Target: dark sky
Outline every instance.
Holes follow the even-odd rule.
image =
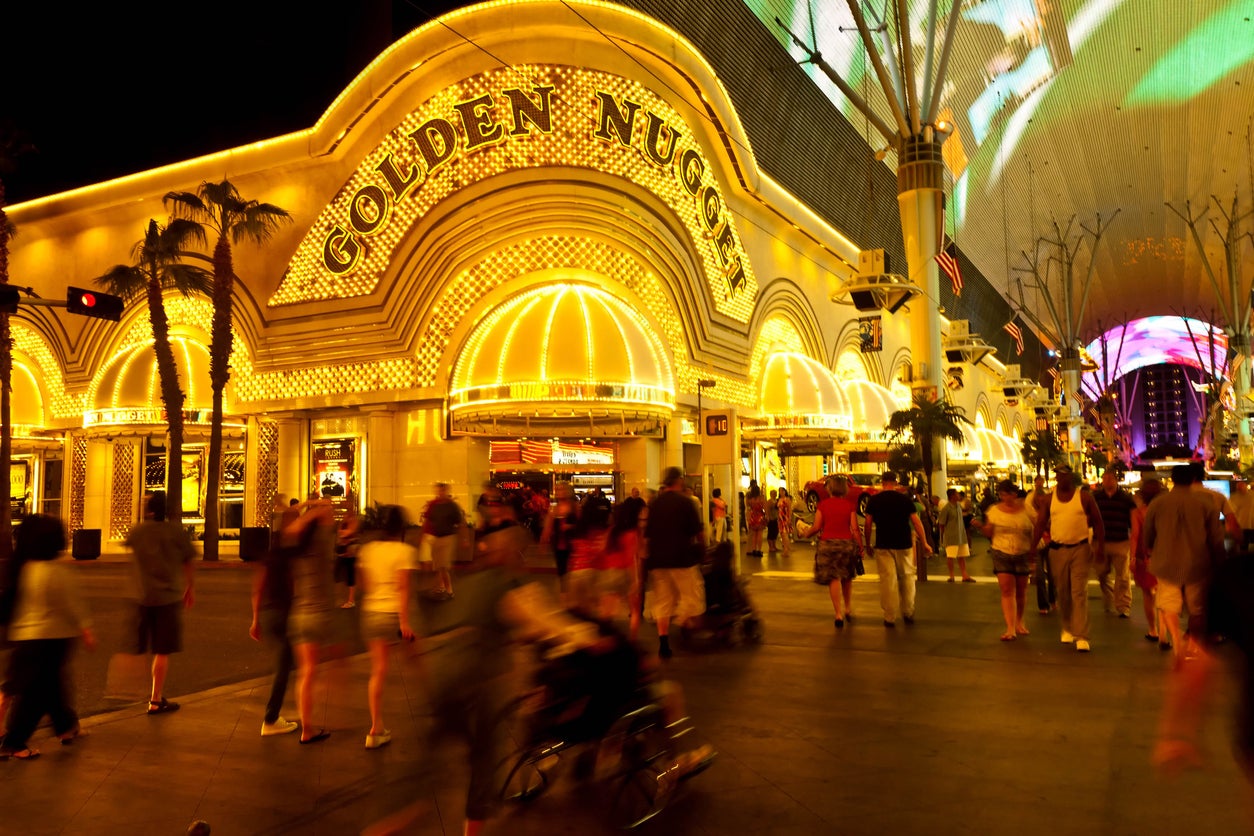
[[[20,159],[16,171],[4,177],[9,204],[182,160],[311,126],[352,78],[394,40],[446,10],[468,4],[457,0],[341,0],[335,3],[296,3],[283,0],[189,4],[135,0],[117,3],[76,4],[43,0],[3,0],[0,4],[0,121],[22,130],[37,151]]]

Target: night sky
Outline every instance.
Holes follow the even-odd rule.
[[[310,127],[352,78],[394,40],[448,9],[468,4],[457,0],[352,0],[330,4],[259,0],[194,6],[146,0],[87,5],[9,0],[0,4],[0,120],[24,132],[37,151],[20,159],[16,171],[5,176],[7,203],[11,204]],[[311,11],[338,7],[337,13],[314,16]]]

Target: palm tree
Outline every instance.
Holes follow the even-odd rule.
[[[1035,467],[1037,475],[1043,475],[1049,467],[1066,462],[1066,455],[1060,443],[1057,435],[1050,429],[1035,433],[1029,432],[1024,435],[1022,442],[1022,451],[1024,460]]]
[[[178,215],[200,223],[217,234],[212,257],[213,281],[212,297],[213,307],[210,354],[210,373],[212,393],[212,420],[207,467],[205,520],[203,550],[204,561],[218,560],[220,481],[221,477],[223,404],[224,390],[230,376],[229,362],[233,346],[233,289],[234,281],[232,244],[248,240],[260,245],[268,241],[281,224],[291,220],[288,212],[271,204],[243,199],[230,181],[224,179],[221,183],[203,182],[196,192],[172,192],[165,195],[165,202]]]
[[[971,423],[962,408],[951,403],[946,397],[934,401],[922,393],[915,393],[912,408],[894,411],[884,429],[890,434],[893,443],[913,446],[917,451],[924,475],[929,499],[933,492],[932,478],[935,467],[938,450],[943,451],[943,441],[964,442],[962,425]]]
[[[181,484],[184,429],[183,416],[184,393],[181,385],[169,336],[169,322],[163,300],[164,291],[174,289],[186,296],[195,294],[210,295],[211,275],[201,267],[184,263],[183,259],[190,255],[189,246],[205,244],[204,231],[200,225],[184,219],[172,219],[165,227],[151,219],[143,237],[131,250],[133,263],[116,265],[92,281],[108,292],[130,301],[143,296],[147,299],[163,405],[167,416],[168,432],[166,471],[167,518],[181,525],[183,517]]]
[[[12,551],[12,509],[8,486],[12,455],[11,399],[12,366],[12,340],[8,313],[0,312],[0,476],[6,485],[0,509],[0,562],[6,566]],[[6,202],[4,176],[12,171],[19,156],[33,150],[21,133],[7,126],[0,126],[0,285],[8,285],[8,243],[14,232],[5,210]]]

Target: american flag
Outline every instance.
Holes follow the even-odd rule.
[[[1053,380],[1059,380],[1059,370],[1055,367],[1051,367],[1047,369],[1049,374]]]
[[[956,258],[956,248],[952,242],[944,237],[940,251],[936,254],[935,259],[941,269],[951,280],[955,296],[960,296],[963,287],[963,283],[958,262]]]
[[[1016,353],[1020,355],[1023,354],[1024,346],[1022,329],[1014,322],[1014,317],[1002,327],[1012,338],[1016,345]]]

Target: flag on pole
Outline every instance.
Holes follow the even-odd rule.
[[[948,241],[947,236],[943,236],[940,249],[935,258],[940,268],[951,280],[954,294],[959,297],[963,288],[963,283],[958,262],[956,258],[956,248],[952,241]]]
[[[1059,379],[1059,372],[1057,367],[1049,367],[1047,370],[1052,379],[1056,381]]]
[[[1016,354],[1022,355],[1024,348],[1023,335],[1022,330],[1014,321],[1013,315],[1011,320],[1002,327],[1009,334],[1016,344]]]

